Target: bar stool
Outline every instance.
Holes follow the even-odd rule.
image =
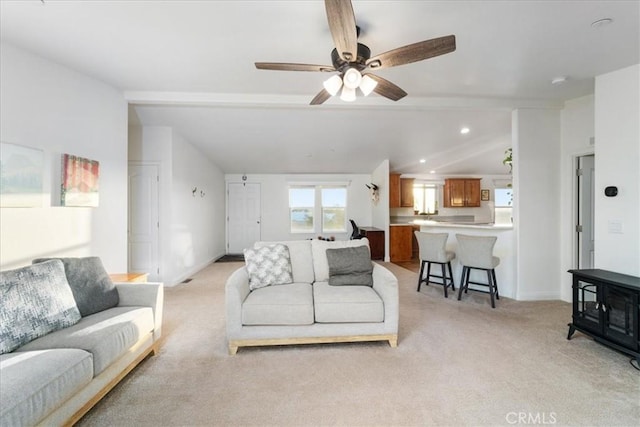
[[[458,300],[460,300],[463,292],[467,293],[469,289],[469,284],[473,284],[488,287],[491,300],[491,306],[495,309],[495,302],[494,297],[499,300],[499,295],[495,272],[495,268],[500,264],[500,258],[493,256],[493,249],[497,240],[497,236],[473,236],[456,234],[458,245],[457,255],[460,263],[463,267],[458,296]],[[487,283],[483,283],[475,282],[470,280],[470,269],[482,270],[487,272]],[[475,289],[470,289],[475,291],[486,292]]]
[[[448,298],[447,288],[450,286],[455,292],[455,288],[452,271],[451,261],[456,256],[454,252],[446,251],[445,247],[449,233],[430,233],[414,231],[419,247],[419,254],[421,262],[420,272],[418,278],[418,285],[417,289],[418,293],[423,282],[428,285],[432,277],[440,279],[442,282],[431,282],[443,286],[445,298]],[[441,275],[431,274],[431,264],[439,264],[441,267]],[[423,278],[425,263],[427,267],[426,277]],[[444,266],[448,267],[448,278]]]

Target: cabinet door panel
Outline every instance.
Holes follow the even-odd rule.
[[[400,178],[400,196],[401,202],[400,200],[401,207],[409,207],[414,208],[414,200],[413,191],[414,179],[410,178]]]
[[[480,180],[465,180],[465,198],[466,196],[465,205],[468,207],[481,207],[480,198]]]
[[[390,174],[389,183],[389,208],[396,208],[401,207],[400,200],[400,174]]]
[[[465,180],[448,180],[449,186],[450,207],[465,207]]]

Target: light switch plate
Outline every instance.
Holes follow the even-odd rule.
[[[622,234],[623,232],[623,228],[622,221],[618,220],[609,220],[608,223],[608,232],[612,234]]]

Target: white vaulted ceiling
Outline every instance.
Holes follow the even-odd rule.
[[[564,101],[593,93],[594,77],[640,62],[640,3],[636,1],[472,1],[353,1],[353,8],[361,33],[359,41],[370,47],[373,55],[411,43],[455,33],[458,50],[444,56],[375,72],[406,90],[409,95],[396,103],[376,95],[347,104],[335,98],[318,107],[308,105],[329,75],[320,73],[255,70],[254,61],[331,64],[330,55],[333,45],[322,1],[126,1],[0,0],[0,37],[5,41],[94,77],[122,90],[132,106],[131,117],[144,125],[172,126],[228,173],[369,173],[388,157],[392,170],[408,173],[425,173],[433,169],[443,174],[505,173],[501,153],[510,145],[512,108],[526,106],[562,106]],[[610,25],[593,27],[592,22],[604,18],[614,19]],[[567,82],[553,86],[551,79],[567,75]],[[466,136],[458,133],[462,125],[472,129]]]

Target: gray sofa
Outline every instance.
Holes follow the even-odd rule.
[[[288,248],[292,273],[291,283],[273,285],[250,290],[250,275],[246,265],[236,271],[228,278],[225,289],[226,323],[229,353],[234,355],[240,347],[251,346],[387,340],[392,347],[397,347],[398,319],[398,283],[396,277],[386,268],[367,259],[371,268],[372,286],[350,285],[342,280],[340,287],[330,284],[336,276],[332,276],[327,254],[327,249],[351,248],[365,245],[368,249],[368,240],[336,241],[308,240],[280,242],[257,242],[254,249],[281,243]]]
[[[2,272],[0,276],[0,354],[0,426],[73,425],[87,412],[132,369],[149,355],[155,353],[161,333],[163,301],[163,286],[157,283],[115,284],[111,283],[96,257],[49,260],[15,270]],[[78,266],[85,266],[91,264],[89,271],[76,271]]]

